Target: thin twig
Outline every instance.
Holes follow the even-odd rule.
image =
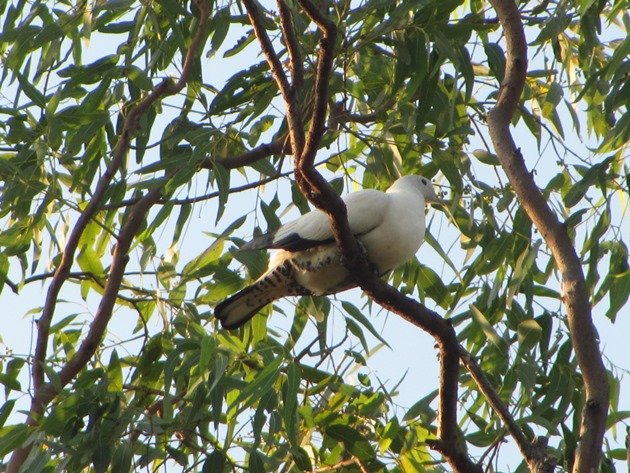
[[[233,156],[226,158],[219,158],[210,156],[203,160],[198,166],[202,169],[212,169],[216,161],[226,169],[235,169],[241,167],[250,165],[260,160],[273,155],[282,155],[290,153],[287,137],[283,136],[274,140],[269,143],[265,143],[254,148],[239,155]]]
[[[292,168],[291,170],[269,176],[258,181],[231,188],[228,191],[229,194],[238,193],[257,188],[266,184],[291,175],[295,173]],[[214,191],[203,195],[188,198],[176,199],[172,198],[166,199],[162,197],[158,203],[162,204],[183,205],[197,203],[215,198],[220,195],[220,191]],[[104,206],[103,209],[113,209],[131,206],[139,201],[141,197],[137,197],[113,203]],[[316,166],[326,163],[335,157],[334,155],[317,162]]]
[[[363,465],[359,459],[353,456],[351,459],[343,460],[333,465],[322,467],[317,468],[312,471],[315,473],[321,473],[333,471],[338,471],[344,467],[348,467],[355,466],[359,468],[362,473],[367,473],[368,469]]]

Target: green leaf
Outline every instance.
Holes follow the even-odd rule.
[[[87,242],[82,243],[78,254],[76,260],[81,270],[92,275],[97,278],[101,278],[105,275],[105,271],[100,259],[100,255],[97,254],[91,246],[92,242],[85,241]]]
[[[210,28],[212,32],[211,46],[211,50],[213,53],[218,51],[226,37],[230,26],[230,12],[229,8],[221,8],[214,16],[214,17],[210,23]]]
[[[347,424],[335,423],[326,428],[325,433],[332,438],[343,443],[348,452],[362,461],[372,460],[376,456],[376,452],[368,440],[355,429]]]
[[[55,114],[55,119],[59,120],[59,121],[65,129],[76,129],[82,125],[91,125],[90,130],[105,124],[109,122],[109,112],[102,110],[87,110],[77,106],[71,106],[63,109]],[[93,136],[95,132],[91,132],[89,138]]]
[[[438,253],[443,260],[449,267],[455,273],[460,280],[461,278],[461,274],[460,276],[459,271],[454,264],[447,254],[442,248],[440,244],[428,230],[425,234],[425,240],[429,245],[433,249]]]
[[[274,230],[280,227],[282,223],[276,214],[276,212],[280,206],[280,202],[277,193],[276,193],[273,198],[268,204],[261,200],[260,203],[260,207],[268,227],[268,231]]]
[[[499,166],[500,164],[498,157],[494,154],[482,149],[476,149],[471,153],[481,162],[490,165],[495,166]]]
[[[199,368],[203,371],[207,370],[210,366],[215,349],[214,339],[210,335],[206,334],[201,338],[201,343],[199,363]]]
[[[132,447],[129,441],[122,439],[115,449],[112,456],[111,471],[118,473],[124,473],[131,472],[132,468],[133,452]]]
[[[46,97],[32,84],[29,81],[25,76],[18,72],[17,74],[18,81],[21,87],[24,92],[33,102],[37,106],[42,109],[46,108],[47,102]]]
[[[248,471],[252,473],[267,473],[262,456],[256,449],[250,452],[248,464]]]
[[[124,71],[126,75],[130,80],[133,84],[141,90],[149,91],[153,89],[153,84],[147,75],[146,71],[139,68],[136,66],[133,65],[129,66],[125,66]]]
[[[9,395],[11,391],[21,391],[21,385],[19,381],[14,377],[8,375],[4,373],[0,373],[0,384],[5,385],[5,396]]]
[[[416,418],[421,417],[424,419],[430,419],[430,421],[434,420],[436,416],[435,410],[431,407],[431,403],[435,401],[435,400],[439,391],[435,390],[433,392],[418,401],[409,408],[405,414],[403,418],[403,422],[408,422]]]
[[[239,394],[230,407],[231,411],[237,408],[239,403],[245,403],[239,410],[251,406],[268,392],[277,380],[280,373],[280,365],[282,364],[283,358],[278,356],[261,370],[254,378]]]
[[[541,44],[551,39],[555,39],[559,34],[567,28],[571,21],[571,15],[567,14],[564,11],[560,10],[546,22],[540,32],[537,38],[533,41],[532,45],[536,45]]]
[[[369,352],[369,347],[366,340],[362,330],[357,323],[353,320],[349,318],[345,318],[347,328],[348,328],[349,332],[359,339],[364,351],[367,353]]]
[[[500,84],[503,80],[505,71],[506,63],[505,54],[503,50],[499,44],[495,43],[485,43],[484,48],[485,52],[488,59],[488,64],[495,77]]]
[[[353,318],[363,326],[376,338],[382,343],[389,348],[391,348],[385,339],[378,333],[369,320],[358,308],[349,302],[345,301],[342,301],[342,308]]]
[[[297,467],[301,471],[307,472],[308,471],[313,471],[313,466],[311,462],[311,458],[304,448],[299,447],[291,450],[291,456]]]
[[[288,364],[286,380],[283,387],[284,400],[282,413],[287,432],[287,437],[293,448],[299,448],[298,435],[298,419],[297,414],[298,392],[300,384],[300,376],[299,367],[294,363]]]
[[[97,441],[92,454],[92,463],[96,472],[99,473],[105,473],[110,465],[112,457],[112,449],[108,439],[104,439],[103,437],[98,437]]]
[[[451,300],[450,294],[444,284],[436,273],[430,268],[418,262],[418,275],[417,284],[418,288],[435,301],[439,305],[444,308],[447,308]]]
[[[222,237],[216,240],[200,254],[188,262],[184,267],[182,271],[182,280],[190,280],[208,275],[212,265],[214,264],[221,255],[224,247],[225,241]]]
[[[611,223],[611,210],[609,205],[606,205],[592,230],[590,232],[581,252],[581,256],[583,256],[594,247],[599,246],[600,240],[604,234],[608,231]]]
[[[16,400],[14,399],[8,399],[0,408],[0,427],[3,427],[15,404]]]
[[[0,457],[3,457],[22,446],[29,436],[31,430],[26,424],[21,424],[17,425],[12,425],[4,427],[0,430]]]
[[[506,353],[508,348],[507,342],[501,337],[498,334],[481,311],[473,304],[469,304],[469,308],[473,317],[474,321],[479,325],[486,336],[501,352]]]
[[[92,84],[100,81],[109,74],[113,73],[116,69],[119,60],[119,56],[115,54],[102,57],[87,66],[77,65],[72,65],[58,72],[59,77],[66,78],[70,78],[72,81],[83,84]]]
[[[542,328],[535,320],[531,319],[520,322],[517,329],[519,346],[519,353],[528,352],[538,344],[541,339],[542,333]]]
[[[121,392],[123,387],[123,376],[121,364],[116,350],[114,349],[111,354],[109,363],[107,368],[108,384],[107,388],[109,392]]]
[[[589,190],[604,174],[609,166],[613,161],[615,157],[611,156],[594,165],[587,170],[582,179],[577,182],[570,187],[567,193],[563,196],[563,200],[566,207],[570,208],[577,204],[586,194]]]
[[[219,450],[213,450],[206,458],[203,464],[202,473],[222,473],[224,470],[227,462],[227,458],[223,452]]]
[[[219,202],[215,224],[219,221],[225,210],[225,205],[228,199],[230,187],[230,171],[217,162],[213,162],[213,173],[218,187],[219,195]]]
[[[255,40],[255,35],[252,29],[245,35],[238,39],[235,45],[224,53],[223,57],[226,58],[238,55],[241,52],[250,44]]]

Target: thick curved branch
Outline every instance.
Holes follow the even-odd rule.
[[[294,157],[300,161],[300,165],[295,167],[312,167],[323,135],[326,129],[326,121],[329,98],[328,94],[329,82],[333,65],[335,45],[337,34],[337,27],[327,15],[320,11],[316,5],[309,0],[298,0],[299,5],[303,8],[311,20],[317,25],[321,32],[320,48],[316,71],[315,86],[315,106],[312,113],[310,126],[305,146],[299,157]]]
[[[471,461],[458,438],[457,415],[457,402],[459,359],[459,346],[455,332],[450,323],[417,302],[405,296],[373,274],[349,227],[346,208],[343,202],[332,190],[329,184],[315,169],[314,160],[326,129],[326,119],[328,111],[328,85],[332,72],[337,31],[335,24],[309,0],[297,0],[301,7],[320,30],[321,35],[319,57],[317,62],[314,97],[315,102],[310,119],[310,126],[307,138],[303,139],[302,118],[292,95],[296,90],[291,90],[279,60],[263,27],[254,0],[243,0],[256,35],[278,86],[285,100],[287,119],[295,162],[296,179],[304,195],[318,208],[326,212],[329,216],[335,239],[343,255],[347,267],[355,277],[360,287],[372,298],[383,307],[398,314],[415,325],[428,332],[436,338],[440,353],[440,382],[438,426],[438,439],[431,445],[445,456],[454,471],[481,473],[481,467]],[[283,23],[290,22],[288,12],[284,12]],[[296,70],[297,65],[290,64],[291,70]],[[295,57],[290,54],[290,62]]]
[[[319,27],[322,36],[315,78],[315,103],[310,120],[310,127],[306,141],[302,142],[292,139],[295,162],[296,179],[303,193],[317,207],[325,211],[329,216],[335,239],[343,255],[347,266],[363,290],[378,303],[432,334],[437,339],[440,352],[440,399],[438,440],[432,444],[447,458],[454,471],[481,473],[481,467],[473,463],[458,440],[457,429],[457,400],[459,356],[457,339],[452,326],[438,315],[415,301],[405,296],[373,274],[349,227],[346,208],[343,202],[333,191],[328,183],[314,167],[314,160],[325,131],[328,102],[328,84],[331,77],[337,31],[334,23],[309,0],[297,0],[310,19]],[[257,29],[256,33],[268,61],[272,67],[279,62],[272,48],[267,44],[268,38]],[[287,106],[287,115],[291,136],[302,134],[302,129],[290,130],[302,122],[297,109]],[[281,91],[286,85],[286,81],[278,80],[283,74],[273,72]],[[247,7],[253,23],[257,23],[255,12],[251,7]],[[252,1],[247,0],[246,5]]]
[[[527,45],[522,24],[517,7],[513,0],[491,0],[505,33],[507,44],[507,59],[504,79],[500,89],[496,105],[488,115],[488,124],[491,138],[497,155],[515,192],[532,222],[540,232],[552,254],[562,280],[562,299],[565,307],[574,350],[584,379],[585,399],[578,445],[573,471],[578,472],[598,471],[609,403],[609,384],[597,341],[597,335],[592,319],[590,299],[581,264],[565,225],[560,222],[543,197],[512,138],[509,125],[523,89],[527,67]]]
[[[135,237],[151,207],[160,200],[162,188],[156,188],[148,192],[133,208],[125,222],[114,249],[112,262],[102,298],[87,334],[76,353],[59,372],[59,377],[62,387],[70,382],[88,362],[94,354],[102,339],[112,314],[113,310],[129,258],[128,253]]]
[[[206,37],[205,32],[209,16],[208,3],[204,0],[198,0],[199,20],[196,31],[183,63],[181,76],[177,82],[164,81],[129,111],[117,143],[112,153],[112,158],[102,177],[98,181],[94,192],[88,204],[77,220],[69,237],[59,265],[49,287],[41,317],[38,322],[38,329],[32,373],[34,392],[27,424],[36,425],[47,404],[53,399],[58,391],[50,384],[44,383],[44,367],[50,328],[59,293],[70,272],[78,245],[85,229],[96,213],[101,209],[105,195],[111,181],[124,161],[141,118],[156,102],[166,96],[179,93],[186,85],[189,80],[194,62],[198,56]],[[83,368],[98,346],[110,318],[128,258],[127,254],[134,236],[148,210],[161,197],[161,189],[152,190],[136,205],[124,227],[114,251],[114,257],[103,297],[95,318],[86,337],[76,355],[60,371],[62,386],[68,383],[79,370]],[[7,467],[7,473],[17,473],[31,449],[32,444],[14,451]]]

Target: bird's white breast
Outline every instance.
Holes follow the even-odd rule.
[[[367,250],[368,257],[373,264],[377,266],[381,274],[390,271],[415,255],[424,239],[425,229],[425,204],[423,196],[413,192],[388,192],[389,202],[382,224],[367,234],[359,238]]]

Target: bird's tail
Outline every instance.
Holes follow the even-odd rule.
[[[310,293],[295,282],[293,276],[293,268],[288,260],[262,276],[259,280],[223,301],[215,307],[215,317],[220,321],[223,328],[228,329],[236,329],[243,325],[261,309],[268,304],[278,299],[291,295],[305,295]]]

